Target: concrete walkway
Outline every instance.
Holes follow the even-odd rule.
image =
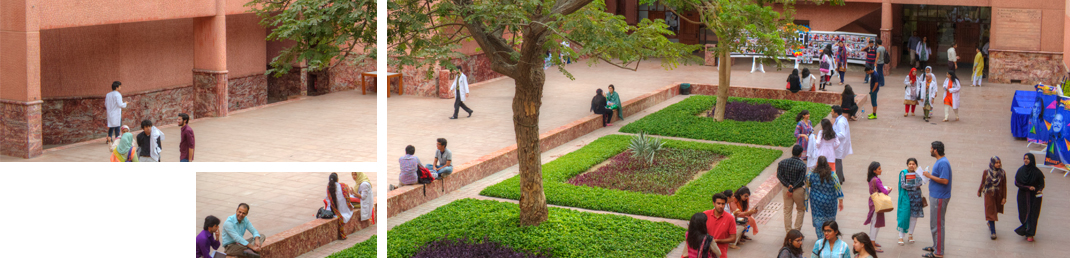
[[[196,136],[195,162],[248,161],[355,162],[376,162],[376,94],[360,95],[359,91],[350,90],[319,96],[305,97],[295,101],[271,104],[249,110],[238,111],[226,117],[197,119],[190,122]],[[110,154],[109,149],[104,143],[104,139],[90,141],[47,149],[43,155],[30,159],[25,159],[0,155],[0,162],[28,161],[43,162],[78,161],[107,162]],[[175,125],[160,127],[164,134],[162,161],[177,162],[179,157],[180,128]],[[131,125],[134,134],[140,133],[140,127]]]
[[[204,218],[211,214],[223,220],[235,213],[239,203],[247,203],[250,207],[248,218],[262,235],[274,235],[316,219],[315,215],[318,208],[323,207],[323,200],[326,196],[326,186],[330,172],[309,172],[293,173],[275,172],[257,173],[251,172],[245,173],[201,172],[196,174],[196,201],[195,228],[192,237],[202,230]],[[349,241],[361,238],[365,239],[375,234],[374,227],[356,232],[357,237],[349,237]],[[339,172],[339,182],[351,185],[355,184],[349,172]],[[377,173],[365,173],[372,182],[373,192],[376,188]],[[359,220],[359,214],[355,214],[355,218]]]
[[[847,182],[844,186],[845,208],[838,216],[843,234],[848,235],[869,230],[862,223],[867,212],[868,189],[865,180],[865,170],[871,161],[880,161],[885,174],[880,178],[893,187],[898,171],[904,169],[906,158],[917,157],[923,166],[931,166],[935,160],[928,156],[930,141],[943,140],[954,172],[953,191],[948,214],[947,253],[950,257],[1053,257],[1065,255],[1070,249],[1058,233],[1070,230],[1070,218],[1062,215],[1069,213],[1070,179],[1048,173],[1046,198],[1040,220],[1041,227],[1034,243],[1026,242],[1011,231],[1017,227],[1016,189],[1011,186],[1007,208],[997,225],[998,240],[989,240],[983,213],[983,201],[975,195],[982,171],[987,167],[989,156],[1000,155],[1011,178],[1021,164],[1020,157],[1028,151],[1025,141],[1011,138],[1009,127],[1010,113],[1009,106],[1014,91],[1032,89],[1030,85],[1008,85],[987,83],[981,88],[964,87],[960,113],[963,121],[943,123],[942,105],[936,105],[938,113],[934,122],[926,123],[919,117],[903,117],[901,80],[907,71],[898,69],[889,76],[879,98],[880,115],[878,120],[862,120],[851,123],[855,154],[844,160]],[[513,144],[509,99],[501,99],[492,106],[474,106],[481,93],[495,92],[511,96],[511,80],[505,79],[473,89],[472,106],[478,112],[471,119],[447,120],[449,100],[417,101],[413,98],[396,98],[407,107],[426,105],[428,112],[410,112],[391,107],[391,121],[400,116],[415,116],[436,123],[458,123],[436,131],[425,127],[392,128],[388,168],[389,183],[397,182],[397,160],[403,146],[412,142],[419,142],[418,154],[428,163],[436,134],[451,137],[451,142],[480,142],[451,148],[458,164]],[[541,131],[545,131],[586,115],[587,92],[618,81],[631,82],[639,79],[625,77],[628,73],[615,74],[607,67],[582,68],[572,65],[572,71],[578,78],[591,78],[580,86],[560,86],[557,82],[565,82],[555,74],[548,76]],[[466,198],[488,198],[477,196],[480,190],[517,174],[519,167],[515,166],[388,219],[388,228],[394,227],[457,199]],[[767,224],[759,225],[762,233],[738,250],[730,250],[729,257],[774,257],[783,240],[782,214],[777,210]],[[882,229],[876,240],[885,246],[881,257],[921,257],[921,248],[933,244],[927,228],[930,214],[918,221],[914,245],[897,247],[894,216],[888,216],[887,227]],[[607,128],[593,132],[542,154],[545,162],[575,150],[601,136],[616,133],[620,126],[681,100],[685,97],[678,96]],[[787,71],[749,74],[749,65],[734,67],[733,85],[777,88],[782,87]],[[644,77],[656,85],[631,85],[627,90],[660,87],[671,81],[689,81],[680,70],[667,72],[659,70]],[[803,229],[806,238],[804,250],[812,248],[815,236],[808,214]],[[753,188],[775,174],[775,162],[749,184]],[[496,120],[474,120],[481,110],[498,111]],[[707,71],[702,77],[711,77],[714,67],[692,67],[691,74]],[[847,84],[863,85],[861,76],[854,74],[847,78]],[[627,215],[643,219],[667,221],[683,226],[683,221]],[[680,257],[681,246],[665,257]],[[627,92],[626,99],[646,92]],[[842,92],[842,86],[834,85],[828,90]],[[872,111],[867,101],[862,108]],[[557,119],[563,120],[558,123],[546,123]],[[781,202],[778,194],[773,202]],[[944,75],[938,73],[941,82]]]

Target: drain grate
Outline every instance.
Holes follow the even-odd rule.
[[[763,210],[757,214],[756,214],[755,218],[758,224],[766,224],[778,211],[782,211],[782,203],[778,202],[772,202],[767,204]]]

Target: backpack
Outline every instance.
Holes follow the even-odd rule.
[[[427,168],[418,164],[417,163],[416,170],[418,179],[416,183],[424,185],[423,193],[426,197],[426,185],[433,183],[435,179]]]
[[[320,207],[318,211],[317,210],[316,218],[323,219],[330,219],[334,218],[334,214],[332,210],[326,209],[324,207]]]
[[[886,48],[881,55],[884,57],[884,64],[890,64],[891,60],[891,58],[889,53]]]

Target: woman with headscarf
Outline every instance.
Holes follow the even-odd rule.
[[[618,94],[615,90],[615,86],[611,84],[608,87],[608,91],[606,95],[608,105],[610,110],[616,110],[617,116],[619,120],[623,120],[623,116],[622,112],[623,112],[622,106],[623,104],[620,99]],[[612,117],[609,118],[612,119]]]
[[[904,99],[905,110],[904,117],[915,114],[916,107],[920,98],[918,88],[918,76],[916,75],[917,69],[912,67],[909,73],[904,81],[905,87],[905,101]]]
[[[1045,186],[1043,173],[1037,168],[1035,156],[1031,153],[1026,153],[1024,159],[1025,165],[1019,168],[1015,176],[1015,185],[1019,188],[1017,197],[1019,218],[1022,225],[1014,231],[1019,235],[1025,236],[1027,241],[1033,242],[1037,227],[1042,200],[1042,192]]]
[[[356,189],[352,189],[351,191],[355,196],[360,207],[360,220],[365,221],[374,216],[373,210],[374,202],[374,192],[371,188],[371,184],[370,180],[364,172],[352,172],[351,175],[358,186]]]
[[[904,245],[904,234],[908,234],[908,243],[914,243],[913,234],[916,227],[917,218],[924,218],[924,197],[922,196],[921,187],[924,182],[923,177],[917,173],[918,164],[916,158],[908,158],[907,163],[907,169],[902,170],[899,175],[899,180],[898,203],[896,208],[897,216],[897,231],[899,232],[898,245]]]
[[[326,204],[334,213],[343,219],[337,220],[339,239],[346,240],[347,236],[344,225],[346,223],[351,219],[353,212],[350,208],[352,206],[348,197],[343,190],[345,188],[338,181],[337,173],[331,173],[329,176],[329,181],[327,191],[328,194]]]
[[[602,115],[602,119],[603,127],[612,126],[609,122],[612,117],[612,110],[606,109],[607,100],[601,88],[596,90],[596,95],[593,97],[590,110],[596,114]]]
[[[923,106],[923,120],[928,122],[931,117],[931,113],[938,90],[936,80],[931,67],[927,66],[925,69],[925,73],[922,77],[921,85],[919,85],[919,96],[921,97]]]
[[[134,136],[128,131],[130,130],[128,126],[125,125],[121,127],[121,132],[122,134],[119,141],[115,145],[112,149],[111,162],[138,162],[138,158],[135,152],[134,143]]]
[[[985,216],[991,235],[992,240],[996,240],[995,226],[995,222],[998,221],[998,213],[1003,213],[1006,200],[1006,174],[1002,167],[1001,160],[997,155],[990,159],[989,169],[984,171],[981,183],[978,190],[978,197],[984,197]]]
[[[793,69],[791,74],[788,76],[787,80],[788,86],[788,90],[793,93],[796,93],[801,90],[801,79],[799,75],[799,70],[797,69]]]
[[[835,62],[832,51],[831,45],[826,45],[821,54],[820,65],[819,69],[821,73],[821,83],[819,87],[820,90],[825,91],[826,85],[830,84],[831,74],[832,76],[832,70],[835,69]]]
[[[944,107],[945,115],[944,122],[949,122],[949,112],[953,109],[956,116],[955,121],[959,121],[958,109],[960,105],[960,95],[961,85],[957,75],[953,72],[947,72],[947,79],[942,83],[942,87],[945,89],[945,95],[944,99],[945,109]]]

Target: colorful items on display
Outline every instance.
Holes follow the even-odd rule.
[[[848,63],[865,64],[866,53],[861,51],[866,45],[869,40],[876,40],[876,34],[869,34],[842,32],[812,31],[807,26],[799,26],[800,29],[796,30],[798,36],[788,40],[789,45],[784,56],[777,57],[783,59],[797,59],[801,58],[801,63],[812,63],[817,61],[823,48],[827,45],[836,43],[842,40],[848,48],[853,51],[848,51]],[[750,46],[757,44],[757,39],[748,37],[745,44],[741,48],[741,52],[731,54],[734,57],[747,57],[762,56],[758,49]]]
[[[1027,132],[1027,140],[1032,143],[1047,144],[1049,140],[1049,131],[1051,127],[1051,122],[1056,113],[1057,104],[1056,101],[1060,95],[1056,87],[1039,84],[1035,86],[1036,93],[1036,98],[1029,118]]]
[[[1034,133],[1034,129],[1038,129],[1037,132],[1042,132],[1046,130],[1046,135],[1040,135],[1036,137],[1042,137],[1047,139],[1046,155],[1044,165],[1066,170],[1070,159],[1070,127],[1070,97],[1060,96],[1058,87],[1051,86],[1037,85],[1038,99],[1041,103],[1035,104],[1030,119],[1030,127],[1029,140],[1033,142]],[[1034,121],[1042,117],[1044,121]],[[1038,105],[1045,107],[1041,110]],[[1052,99],[1052,101],[1044,101],[1047,99]],[[1041,112],[1044,114],[1037,114]]]

